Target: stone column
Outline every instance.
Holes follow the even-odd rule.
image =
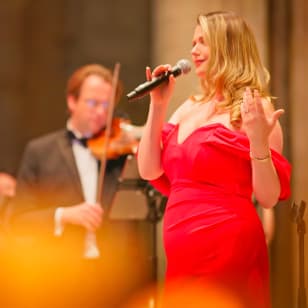
[[[308,110],[308,94],[307,90],[308,72],[308,62],[307,58],[308,52],[308,43],[307,39],[308,33],[308,2],[305,0],[293,0],[291,6],[291,21],[289,47],[290,76],[289,77],[290,82],[287,86],[290,92],[287,103],[291,111],[290,116],[290,123],[289,132],[291,144],[290,156],[292,157],[293,167],[292,182],[293,192],[292,197],[298,205],[302,199],[308,202],[308,192],[307,188],[308,182],[308,124],[307,120]],[[297,307],[297,298],[299,283],[298,250],[298,237],[295,224],[293,224],[293,242],[294,262],[292,263],[294,275],[294,301],[290,307]],[[308,250],[307,233],[305,239],[305,269],[303,276],[305,280],[306,298],[308,295]],[[304,218],[307,226],[308,209],[306,209]],[[292,290],[288,290],[290,293]]]

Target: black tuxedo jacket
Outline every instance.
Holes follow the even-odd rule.
[[[31,236],[35,240],[40,239],[45,241],[54,238],[54,216],[56,208],[70,206],[83,202],[84,200],[79,176],[72,149],[71,141],[66,130],[60,130],[29,142],[25,149],[17,179],[17,190],[16,197],[12,202],[10,208],[10,223],[15,234]],[[107,216],[109,206],[116,191],[119,177],[125,161],[123,156],[116,160],[111,160],[107,161],[104,185],[102,205],[105,211],[105,216]],[[84,243],[85,229],[77,226],[67,225],[64,230],[63,236],[57,240],[59,242],[69,238],[70,245],[80,246],[77,249],[82,253]],[[67,247],[67,242],[63,245]]]
[[[108,161],[104,181],[103,200],[104,216],[102,226],[96,233],[101,256],[99,260],[86,260],[82,258],[84,250],[85,229],[78,226],[66,225],[62,236],[54,237],[54,216],[56,208],[74,205],[83,202],[83,194],[70,140],[66,131],[62,130],[31,141],[27,145],[22,159],[17,181],[17,192],[16,197],[10,205],[10,222],[14,237],[17,242],[9,256],[6,268],[10,269],[19,276],[8,273],[5,277],[20,277],[24,280],[18,282],[26,292],[28,298],[22,298],[20,307],[26,307],[25,303],[33,300],[35,307],[96,307],[117,307],[135,290],[151,279],[152,275],[152,266],[149,254],[151,243],[144,234],[151,232],[152,225],[144,222],[120,222],[108,221],[108,210],[117,188],[118,180],[125,162],[125,157]],[[36,302],[39,297],[44,303],[40,306]],[[17,289],[11,294],[21,294]],[[31,268],[31,275],[24,270]],[[27,277],[32,277],[29,283]],[[18,307],[14,301],[14,307]]]

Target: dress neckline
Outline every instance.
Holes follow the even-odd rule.
[[[180,127],[180,124],[178,123],[176,124],[168,122],[168,125],[174,127],[176,143],[180,146],[186,143],[196,132],[204,130],[212,129],[216,127],[220,127],[230,132],[237,133],[237,131],[232,130],[225,125],[219,122],[212,123],[200,126],[194,130],[189,134],[180,142],[179,141],[178,135]]]

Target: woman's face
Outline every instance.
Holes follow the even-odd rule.
[[[199,26],[198,24],[195,29],[192,42],[192,46],[193,46],[191,51],[192,59],[195,65],[196,70],[195,68],[196,75],[200,78],[204,78],[206,74],[207,64],[209,59],[210,53],[210,49],[207,43],[204,39],[200,24]]]

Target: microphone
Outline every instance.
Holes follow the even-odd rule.
[[[127,94],[128,101],[131,101],[142,97],[148,94],[151,90],[155,88],[161,84],[168,81],[169,80],[169,76],[172,75],[176,77],[180,76],[181,74],[185,74],[189,73],[191,69],[191,65],[189,61],[185,59],[180,59],[177,63],[170,71],[165,72],[165,73],[154,78],[150,81],[147,81],[141,84],[134,89],[134,90]]]

